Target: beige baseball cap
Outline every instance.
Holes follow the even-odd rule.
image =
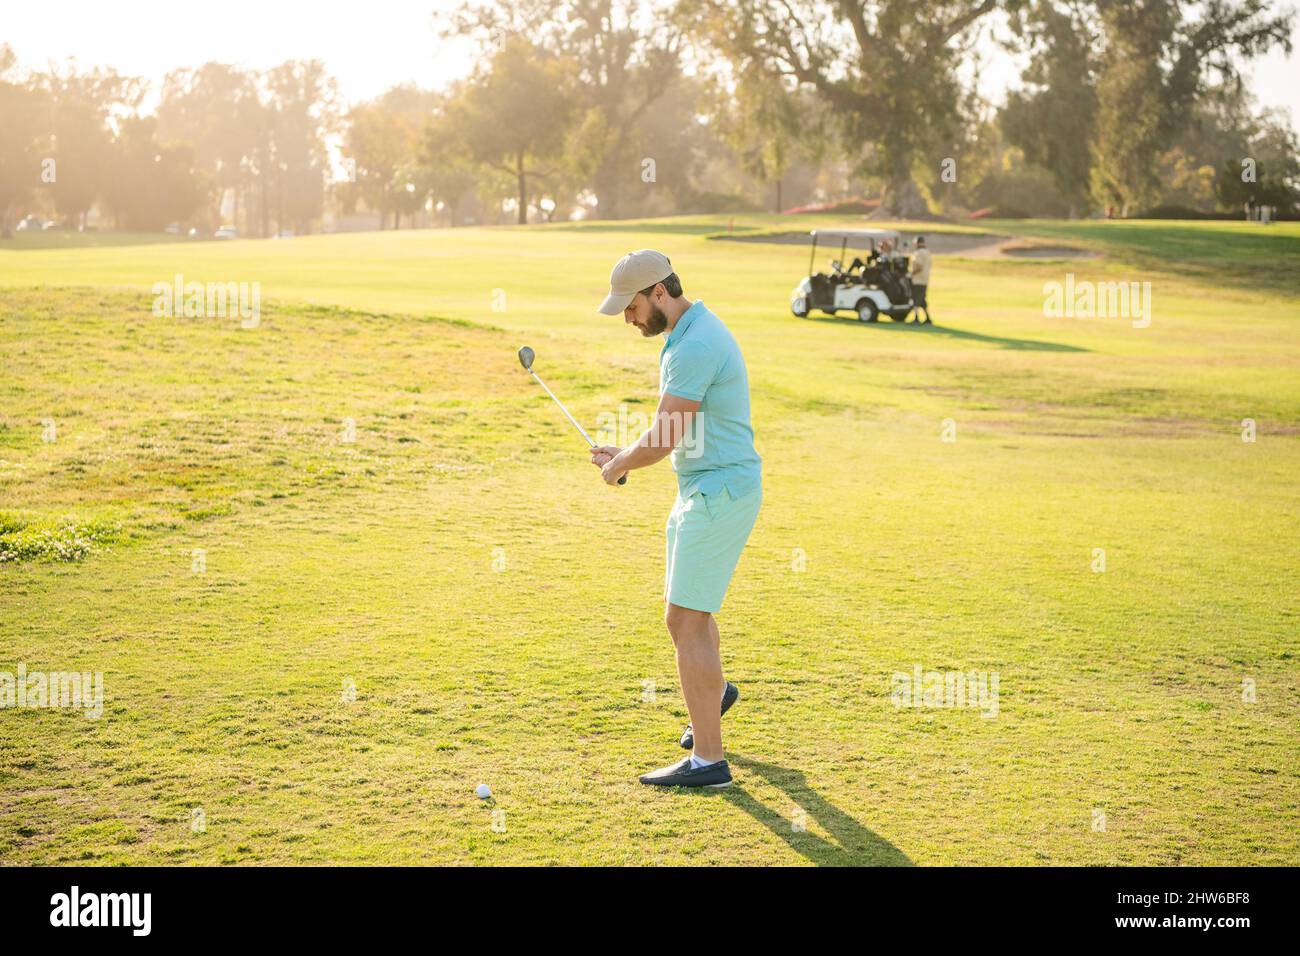
[[[653,250],[644,249],[629,253],[618,261],[611,272],[609,294],[599,307],[598,312],[608,315],[620,315],[637,293],[667,278],[673,271],[670,260],[663,254]]]

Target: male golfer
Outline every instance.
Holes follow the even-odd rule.
[[[762,503],[760,461],[753,444],[747,371],[740,349],[726,326],[699,300],[688,300],[667,256],[649,249],[623,256],[611,272],[610,293],[598,310],[607,315],[620,315],[646,337],[667,334],[660,355],[660,399],[654,424],[628,448],[601,446],[592,449],[592,462],[601,467],[603,480],[613,485],[626,472],[652,465],[671,454],[679,493],[666,525],[665,623],[675,645],[679,678],[691,721],[679,742],[692,756],[639,777],[642,783],[657,786],[726,787],[733,782],[722,745],[721,717],[740,696],[735,684],[724,681],[719,652],[719,632],[715,617]]]

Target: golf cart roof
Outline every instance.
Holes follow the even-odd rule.
[[[856,247],[870,247],[875,243],[888,239],[898,242],[901,238],[899,233],[893,230],[873,229],[855,229],[851,230],[812,230],[810,234],[815,242],[836,242]]]

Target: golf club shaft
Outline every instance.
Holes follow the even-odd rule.
[[[547,393],[560,408],[566,416],[587,442],[590,447],[595,447],[595,443],[588,434],[583,427],[569,411],[567,408],[531,368],[529,371]]]
[[[536,372],[529,368],[528,370],[546,392],[560,408],[569,420],[592,448],[597,446],[583,427],[570,412],[567,408],[549,388]],[[619,478],[618,484],[625,484],[627,476],[625,474]]]

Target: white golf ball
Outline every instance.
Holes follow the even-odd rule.
[[[491,795],[491,790],[487,784],[479,784],[476,789],[477,796],[481,799],[488,799]]]

